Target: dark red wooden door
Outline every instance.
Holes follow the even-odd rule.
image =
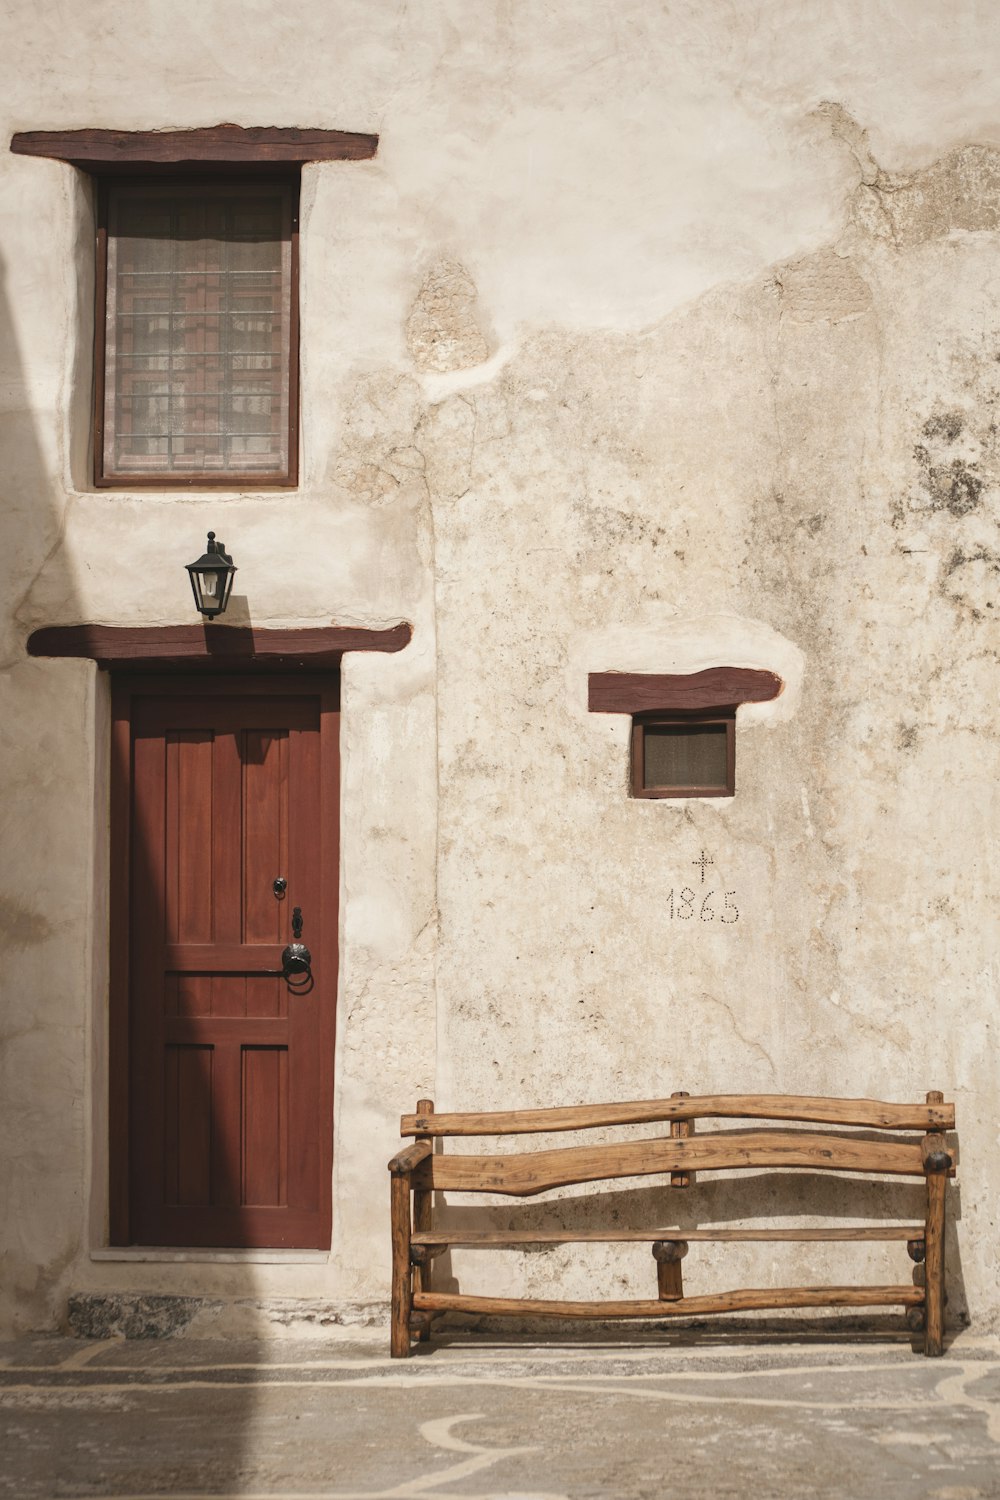
[[[336,698],[328,692],[232,685],[226,691],[206,680],[132,698],[129,1055],[129,1239],[143,1244],[326,1248],[330,1242],[333,1022],[336,988]],[[282,948],[291,940],[293,907],[302,908],[303,938],[312,953],[312,985],[295,990],[280,973]]]

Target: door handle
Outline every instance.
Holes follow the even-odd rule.
[[[283,977],[292,988],[306,991],[312,987],[313,981],[311,970],[312,956],[308,947],[301,940],[303,921],[301,907],[294,907],[292,918],[292,927],[293,941],[284,948],[281,956]]]

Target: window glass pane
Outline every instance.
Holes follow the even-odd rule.
[[[107,473],[232,472],[288,473],[289,381],[291,337],[291,191],[286,185],[272,184],[253,188],[199,187],[169,189],[114,185],[109,189],[104,468]]]
[[[727,778],[727,725],[723,724],[662,725],[647,725],[644,729],[644,788],[675,787],[725,787]]]

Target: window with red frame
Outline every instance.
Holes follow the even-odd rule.
[[[105,180],[100,193],[95,432],[95,481],[100,486],[288,486],[297,481],[297,235],[298,173],[227,180],[205,177],[193,180],[120,178]]]
[[[649,713],[636,715],[633,720],[631,791],[635,798],[694,797],[730,797],[735,793],[735,709],[710,715]]]

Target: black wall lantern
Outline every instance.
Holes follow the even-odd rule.
[[[207,552],[194,562],[186,565],[190,578],[196,606],[199,612],[210,618],[220,615],[227,608],[236,567],[221,542],[216,542],[214,531],[208,531]]]

